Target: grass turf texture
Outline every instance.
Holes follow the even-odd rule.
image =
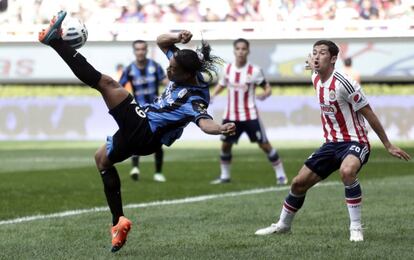
[[[125,210],[126,216],[133,220],[134,226],[126,245],[117,255],[132,259],[142,258],[147,259],[167,258],[172,259],[266,259],[274,258],[295,259],[313,258],[326,259],[362,258],[369,259],[407,259],[413,256],[414,207],[411,196],[414,179],[412,175],[413,162],[403,162],[390,157],[381,146],[374,146],[369,163],[364,167],[360,176],[364,195],[363,218],[366,224],[365,241],[359,244],[349,243],[348,238],[348,218],[343,195],[343,187],[336,172],[327,182],[337,181],[337,185],[316,187],[309,192],[304,207],[297,216],[292,235],[257,237],[253,235],[254,231],[275,221],[288,188],[281,191],[212,200],[187,204],[151,207]],[[1,176],[0,191],[0,221],[30,215],[53,213],[68,210],[89,208],[106,205],[100,178],[93,165],[93,155],[98,143],[43,142],[5,142],[0,145]],[[228,185],[211,186],[208,182],[219,175],[218,143],[213,142],[197,148],[191,143],[180,143],[166,150],[164,171],[169,181],[161,184],[152,182],[153,156],[143,157],[141,164],[142,178],[138,183],[129,179],[129,161],[119,165],[124,203],[129,204],[189,197],[273,186],[275,181],[271,168],[264,155],[255,145],[245,144],[235,147],[233,161],[233,182]],[[29,259],[96,259],[111,257],[109,232],[110,212],[106,211],[62,218],[41,220],[17,224],[0,225],[0,232],[8,236],[0,244],[0,258]],[[282,143],[279,150],[290,179],[294,176],[306,157],[319,145],[307,145],[305,149],[296,144]],[[410,153],[414,155],[414,144],[402,144]]]

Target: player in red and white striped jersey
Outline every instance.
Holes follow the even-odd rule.
[[[320,105],[322,126],[326,142],[344,142],[354,141],[365,144],[369,144],[367,135],[367,131],[363,115],[359,110],[369,105],[368,101],[359,84],[348,76],[338,71],[334,70],[330,77],[326,82],[322,83],[321,79],[321,75],[314,71],[312,76],[312,80]]]
[[[321,118],[324,135],[326,142],[306,160],[304,165],[292,182],[291,189],[284,202],[278,223],[256,231],[256,235],[266,235],[274,233],[281,233],[289,231],[295,214],[303,205],[307,190],[320,181],[326,178],[337,169],[345,186],[345,200],[347,205],[350,221],[350,241],[363,241],[361,218],[361,211],[362,193],[360,184],[357,178],[357,174],[361,168],[368,160],[370,150],[364,118],[365,118],[378,136],[386,149],[391,155],[408,161],[411,157],[403,150],[391,144],[378,118],[371,108],[359,84],[346,75],[336,71],[335,66],[339,51],[337,45],[331,41],[321,40],[314,44],[312,53],[307,62],[309,67],[313,72],[312,79],[316,94],[321,110]]]
[[[269,142],[266,136],[265,130],[260,121],[255,99],[263,100],[271,95],[271,85],[266,81],[262,69],[248,62],[247,57],[249,53],[249,42],[245,39],[238,39],[233,42],[235,62],[227,64],[224,69],[224,75],[213,92],[212,99],[224,89],[227,88],[228,100],[224,115],[223,122],[234,122],[236,126],[236,134],[230,137],[222,136],[222,143],[220,159],[221,159],[221,176],[211,184],[229,183],[231,175],[230,168],[232,156],[232,148],[233,144],[237,143],[242,133],[246,132],[249,137],[251,142],[257,142],[259,146],[266,154],[275,172],[276,178],[278,184],[287,184],[288,180],[284,171],[283,165],[278,153]],[[256,96],[255,89],[258,85],[264,89],[261,95]]]

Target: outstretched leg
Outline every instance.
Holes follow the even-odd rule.
[[[61,11],[52,19],[48,28],[39,33],[39,41],[50,46],[58,53],[71,69],[78,78],[86,84],[98,90],[102,95],[108,108],[112,109],[125,100],[129,94],[126,90],[121,87],[118,83],[108,76],[102,74],[96,70],[87,61],[84,57],[73,48],[63,41],[61,37],[62,33],[61,26],[67,12]],[[101,175],[104,185],[104,189],[107,201],[113,217],[113,226],[111,230],[112,234],[112,252],[118,251],[124,244],[132,225],[131,221],[124,217],[122,206],[121,193],[120,189],[121,187],[118,173],[112,162],[108,158],[106,151],[106,144],[97,151],[95,157],[96,165]]]
[[[301,169],[296,177],[292,180],[291,189],[283,204],[279,219],[277,223],[272,224],[268,227],[257,230],[255,234],[258,235],[269,235],[275,233],[284,233],[289,232],[295,215],[297,211],[301,208],[304,202],[307,190],[320,181],[321,179],[318,175],[312,172],[305,164]]]
[[[60,11],[57,16],[52,19],[48,28],[39,33],[39,41],[52,47],[57,52],[70,68],[76,76],[79,79],[86,84],[98,90],[101,94],[108,108],[111,109],[115,107],[123,101],[129,94],[119,83],[110,77],[102,74],[98,71],[90,64],[88,62],[85,57],[78,52],[64,41],[61,36],[62,34],[61,25],[66,15],[66,12]]]

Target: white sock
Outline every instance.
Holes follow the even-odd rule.
[[[280,215],[279,222],[280,222],[284,225],[290,227],[294,218],[295,214],[296,213],[288,210],[283,206]]]
[[[361,227],[361,204],[347,204],[348,211],[350,219],[350,227],[353,228],[357,228]]]
[[[277,179],[281,177],[286,177],[286,175],[284,169],[283,164],[281,160],[282,159],[277,159],[277,161],[273,161],[272,157],[274,157],[278,154],[277,153],[276,149],[272,148],[272,150],[268,153],[268,157],[271,163],[275,173]]]
[[[279,159],[278,163],[273,165],[274,170],[276,175],[276,178],[282,177],[286,177],[286,175],[284,169],[283,164]]]
[[[362,194],[361,187],[358,180],[354,180],[356,181],[352,184],[347,186],[345,186],[345,197],[348,211],[350,220],[350,228],[360,228],[361,226],[361,218],[362,198]]]
[[[223,179],[230,179],[230,175],[231,163],[229,163],[225,162],[227,163],[222,163],[220,164],[221,172],[220,178]]]

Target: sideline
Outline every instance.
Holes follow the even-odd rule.
[[[258,194],[276,191],[282,191],[289,190],[291,186],[285,186],[281,187],[273,187],[257,189],[254,189],[236,192],[232,192],[217,194],[205,195],[180,199],[157,201],[145,203],[133,204],[124,205],[124,209],[130,209],[169,205],[184,204],[196,202],[200,202],[210,200],[228,197],[234,197],[248,195]],[[34,221],[38,220],[42,220],[56,218],[60,218],[98,212],[109,211],[109,207],[96,207],[88,209],[80,209],[61,212],[43,215],[37,215],[29,216],[7,220],[0,221],[0,225],[15,224]],[[314,187],[322,187],[326,186],[343,185],[339,182],[328,182],[324,183],[321,183]]]

